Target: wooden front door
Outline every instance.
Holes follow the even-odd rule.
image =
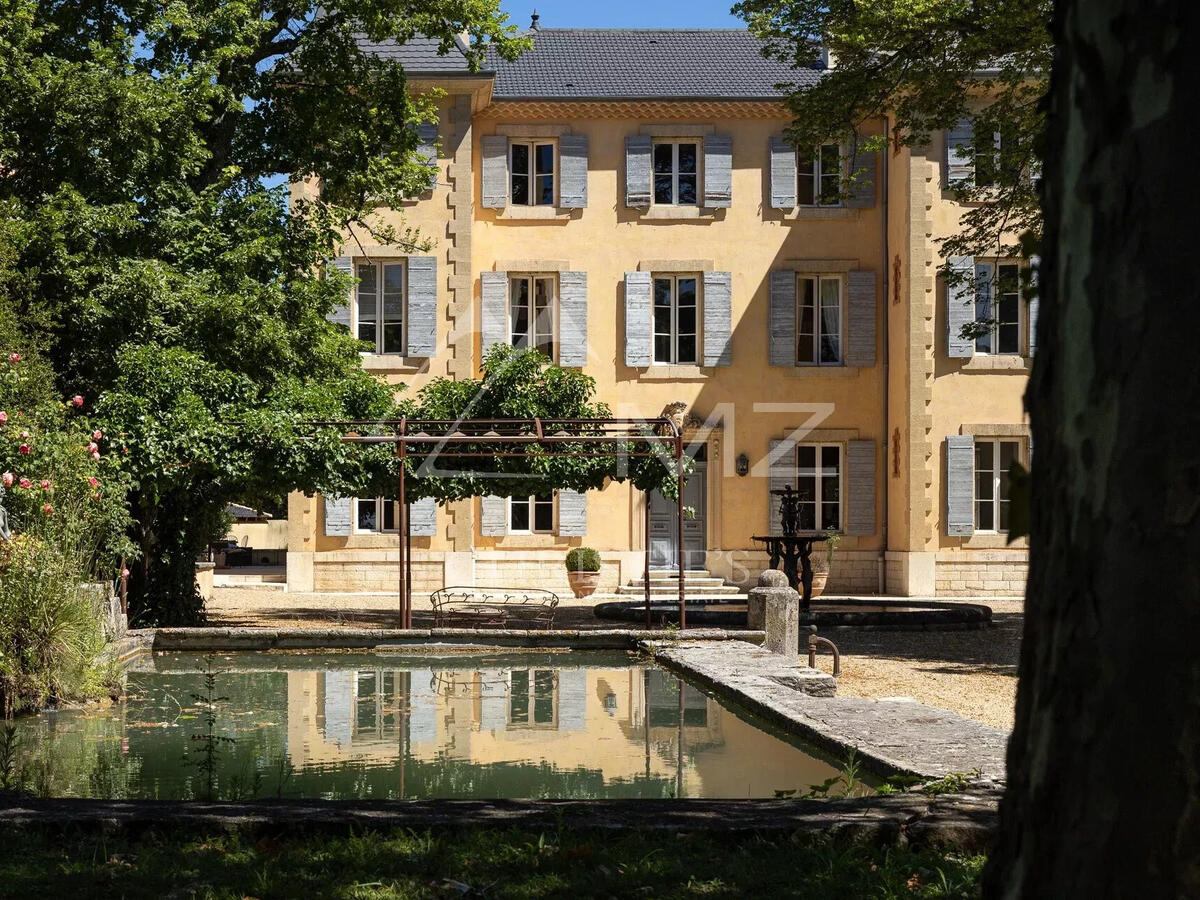
[[[695,510],[695,517],[684,519],[685,564],[688,569],[705,569],[707,488],[706,447],[701,445],[688,453],[693,453],[694,469],[684,485],[684,505]],[[676,502],[655,491],[650,495],[650,559],[652,568],[675,569],[678,563],[678,513]]]

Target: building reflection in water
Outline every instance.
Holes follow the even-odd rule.
[[[778,790],[804,789],[836,775],[835,768],[736,716],[713,699],[662,670],[648,667],[509,667],[452,668],[368,668],[322,671],[291,670],[287,674],[287,753],[296,769],[344,765],[397,766],[402,797],[405,762],[451,760],[480,766],[547,765],[557,772],[598,771],[605,785],[645,780],[665,783],[674,796],[715,797],[770,797]]]

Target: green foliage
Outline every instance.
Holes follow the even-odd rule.
[[[225,747],[236,744],[236,739],[217,734],[217,709],[230,698],[216,695],[216,672],[213,667],[213,657],[209,656],[206,660],[206,666],[204,676],[204,693],[192,694],[192,699],[203,711],[204,730],[191,735],[191,740],[199,744],[198,757],[193,763],[203,779],[205,794],[203,799],[210,801],[217,799],[217,771],[222,751]]]
[[[356,34],[380,41],[429,34],[449,50],[462,30],[475,41],[467,54],[477,64],[483,39],[511,58],[524,47],[494,0],[357,0],[347,3],[284,2],[47,4],[32,0],[0,1],[0,317],[12,316],[47,354],[47,384],[97,401],[94,425],[121,439],[140,559],[131,576],[131,615],[141,624],[189,623],[202,614],[192,586],[191,559],[222,529],[222,508],[230,499],[271,506],[289,490],[345,487],[346,448],[329,436],[300,433],[300,418],[385,418],[396,409],[391,388],[361,370],[358,343],[324,318],[349,287],[345,276],[323,277],[324,263],[344,235],[410,248],[427,247],[430,241],[402,224],[385,228],[372,213],[380,206],[396,207],[424,190],[429,171],[415,154],[417,124],[433,115],[429,102],[411,98],[399,62],[360,53]],[[319,197],[298,186],[294,197],[279,181],[311,177],[321,186]]]
[[[568,571],[591,572],[596,572],[600,571],[602,563],[599,551],[589,547],[576,547],[567,552],[565,563]]]
[[[829,3],[824,0],[742,0],[733,8],[769,46],[769,53],[802,68],[812,68],[827,48],[834,61],[816,86],[792,91],[787,102],[795,118],[787,133],[797,146],[808,147],[849,137],[858,122],[891,114],[891,134],[865,140],[865,147],[889,153],[889,146],[923,148],[934,131],[950,128],[967,115],[974,116],[978,135],[1001,135],[1002,150],[993,156],[982,141],[965,149],[967,154],[982,153],[975,184],[953,187],[960,199],[968,203],[959,232],[943,244],[943,256],[1017,257],[1037,253],[1042,227],[1036,175],[1043,155],[1045,120],[1041,99],[1046,93],[1053,49],[1050,31],[1052,0],[999,0],[985,4],[963,0],[880,0],[870,3]]]
[[[102,619],[103,584],[118,575],[120,557],[131,550],[125,536],[128,520],[124,503],[128,483],[104,433],[94,429],[86,411],[87,399],[81,395],[65,401],[56,397],[49,368],[7,317],[0,313],[0,470],[0,500],[11,539],[0,541],[0,712],[7,716],[26,707],[37,708],[51,699],[74,699],[99,694],[105,687],[106,671],[95,662],[103,646]]]
[[[610,481],[630,481],[641,490],[658,490],[670,498],[677,494],[676,463],[664,445],[635,439],[540,445],[511,443],[464,443],[424,457],[412,457],[407,461],[408,489],[412,498],[433,497],[442,502],[487,495],[520,497],[561,489],[583,491],[603,488]],[[548,358],[534,350],[520,350],[496,344],[485,356],[481,380],[432,379],[416,396],[401,403],[402,413],[410,419],[457,421],[541,418],[546,435],[600,436],[599,426],[566,424],[564,420],[610,418],[612,410],[594,399],[595,381],[587,375],[553,365]],[[341,468],[347,494],[359,489],[385,496],[394,492],[399,467],[391,445],[354,445],[353,460]],[[450,449],[479,456],[461,457],[450,454]],[[512,451],[521,455],[510,458],[496,455]],[[328,433],[323,439],[336,441],[336,433]],[[633,456],[650,449],[654,456]]]
[[[13,896],[48,894],[155,898],[189,893],[213,898],[327,896],[370,898],[474,896],[509,898],[579,896],[680,898],[697,896],[827,898],[976,898],[984,857],[910,846],[766,831],[745,833],[627,829],[541,828],[382,829],[256,830],[249,828],[207,831],[169,826],[149,832],[63,828],[2,832],[12,849],[0,861],[0,879]]]

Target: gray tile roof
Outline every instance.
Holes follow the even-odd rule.
[[[775,85],[790,82],[802,86],[815,84],[821,73],[813,69],[793,69],[787,63],[761,55],[762,43],[747,31],[739,29],[540,29],[526,32],[533,40],[533,48],[510,63],[489,52],[485,68],[495,72],[493,99],[639,99],[668,98],[770,99],[781,96]]]
[[[390,39],[382,42],[372,42],[364,35],[358,35],[356,41],[363,53],[400,61],[406,72],[413,74],[428,74],[469,73],[469,67],[462,47],[458,43],[443,55],[439,54],[439,40],[419,35],[413,37],[402,44]]]

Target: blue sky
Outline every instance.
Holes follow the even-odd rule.
[[[523,28],[528,26],[534,8],[541,15],[540,24],[544,27],[626,27],[630,28],[681,27],[743,27],[745,23],[728,12],[736,0],[613,0],[588,2],[584,0],[503,0],[502,9],[509,14],[511,23]]]

